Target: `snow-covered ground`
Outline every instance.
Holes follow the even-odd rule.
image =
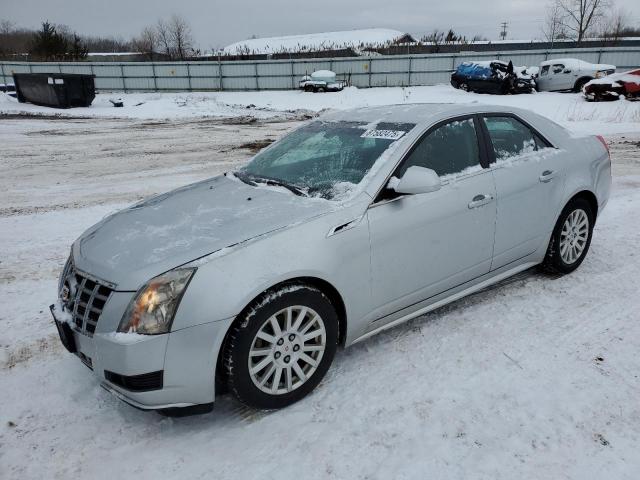
[[[249,122],[246,114],[230,119],[188,118],[211,114],[179,115],[162,105],[179,95],[160,97],[155,119],[94,119],[0,117],[0,459],[0,478],[159,478],[326,479],[452,478],[511,479],[517,478],[636,479],[640,470],[640,355],[640,254],[640,131],[635,103],[595,104],[601,114],[570,119],[579,104],[576,95],[547,94],[513,97],[471,96],[481,101],[528,102],[534,109],[547,111],[576,131],[608,132],[613,157],[614,187],[612,198],[597,225],[591,250],[582,266],[571,276],[553,278],[531,271],[340,352],[326,378],[310,397],[284,410],[268,413],[250,411],[226,396],[218,398],[213,414],[173,420],[131,408],[101,389],[86,367],[60,347],[47,308],[55,296],[56,278],[74,238],[106,214],[145,196],[220,173],[247,160],[251,151],[298,125],[296,112],[282,123],[282,110],[341,108],[381,102],[370,90],[335,96],[292,92],[208,94],[225,102],[271,109],[270,121]],[[383,95],[390,101],[426,101],[440,91],[451,98],[466,94],[442,86],[429,89],[391,89]],[[623,123],[607,117],[624,106]],[[6,112],[15,106],[3,98],[0,109]]]
[[[315,93],[298,91],[214,92],[170,93],[104,93],[98,94],[91,107],[66,110],[58,110],[27,104],[21,104],[9,96],[0,93],[0,113],[20,113],[74,116],[152,119],[181,119],[215,117],[242,117],[262,119],[289,119],[329,109],[344,109],[393,104],[414,103],[464,103],[475,102],[527,108],[554,120],[576,131],[591,133],[616,133],[640,130],[640,102],[621,101],[604,103],[588,103],[580,94],[541,92],[528,95],[514,95],[504,96],[470,93],[454,89],[448,85],[435,86],[358,89],[353,87],[334,93]],[[109,100],[123,100],[124,108],[114,108]]]

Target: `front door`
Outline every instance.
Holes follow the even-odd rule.
[[[426,194],[406,195],[373,203],[368,212],[371,246],[372,297],[376,305],[375,317],[379,318],[423,300],[488,272],[492,260],[496,211],[495,190],[492,172],[481,165],[481,159],[477,123],[472,117],[464,117],[434,127],[421,139],[398,167],[394,177],[400,178],[408,167],[415,165],[433,169],[441,177],[442,185],[440,190]]]

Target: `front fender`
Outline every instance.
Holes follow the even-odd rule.
[[[342,295],[348,319],[364,318],[371,304],[369,245],[368,223],[362,217],[367,204],[362,204],[319,217],[308,222],[278,231],[266,236],[212,255],[210,260],[203,259],[183,297],[175,317],[172,331],[235,317],[254,299],[262,293],[275,285],[294,278],[309,277],[317,278],[330,284]],[[328,235],[333,227],[356,219],[353,225],[333,235]]]

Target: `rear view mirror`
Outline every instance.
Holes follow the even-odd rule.
[[[434,170],[417,166],[412,166],[408,168],[403,176],[394,186],[390,187],[396,192],[402,194],[418,194],[427,193],[439,190],[441,187],[441,182],[439,177]]]

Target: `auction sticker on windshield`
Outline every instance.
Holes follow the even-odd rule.
[[[376,138],[381,139],[396,140],[402,137],[406,132],[398,130],[389,130],[367,129],[361,136],[361,138]]]

